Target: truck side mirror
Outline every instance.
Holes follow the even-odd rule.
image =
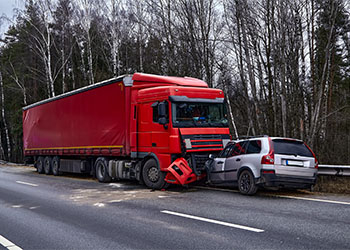
[[[165,117],[166,115],[166,107],[165,102],[160,102],[158,105],[158,113],[159,117]]]

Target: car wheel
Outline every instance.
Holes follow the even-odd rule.
[[[40,155],[37,159],[36,164],[37,171],[39,174],[43,174],[44,172],[44,158],[41,156]]]
[[[247,195],[252,195],[256,193],[258,188],[255,183],[254,177],[250,170],[244,170],[240,173],[238,181],[238,186],[240,193]]]
[[[96,175],[98,181],[104,183],[111,182],[111,178],[108,173],[108,161],[104,158],[98,158],[95,163]]]
[[[165,177],[166,173],[161,171],[155,160],[156,159],[149,159],[144,165],[142,170],[142,174],[143,180],[145,184],[148,188],[155,189],[160,189],[166,186]]]
[[[59,168],[60,164],[60,160],[59,157],[55,156],[54,158],[53,156],[52,165],[52,171],[53,175],[58,176],[60,173]]]
[[[52,158],[48,156],[46,158],[45,156],[44,163],[44,171],[46,175],[50,175],[52,172]]]

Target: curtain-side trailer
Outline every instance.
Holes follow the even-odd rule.
[[[122,76],[98,83],[38,102],[23,108],[23,131],[24,153],[26,160],[33,162],[39,173],[58,175],[62,172],[89,173],[97,177],[100,182],[122,179],[135,179],[145,183],[149,188],[161,189],[168,183],[178,184],[182,185],[196,181],[204,176],[204,164],[210,154],[222,150],[230,138],[225,108],[223,90],[212,89],[204,82],[195,78],[159,76],[147,74],[136,73],[132,75]]]

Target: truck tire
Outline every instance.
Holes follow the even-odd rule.
[[[147,160],[143,167],[142,172],[143,181],[148,188],[155,189],[161,189],[168,184],[164,181],[166,173],[161,171],[155,159],[150,159],[148,160]]]
[[[54,158],[53,156],[52,163],[52,171],[53,175],[57,176],[60,175],[59,166],[60,168],[60,161],[59,157],[55,156]]]
[[[44,171],[46,175],[48,175],[52,174],[52,158],[48,156],[46,158],[45,156],[44,163]]]
[[[252,195],[256,193],[258,188],[255,183],[254,177],[250,170],[244,170],[240,173],[238,181],[238,187],[241,194],[248,195]]]
[[[39,174],[43,174],[44,172],[44,158],[41,156],[39,156],[36,161],[36,165],[37,171]]]
[[[111,182],[111,177],[109,176],[108,169],[108,162],[105,158],[101,157],[96,160],[95,165],[96,176],[99,182],[105,183],[110,182]]]

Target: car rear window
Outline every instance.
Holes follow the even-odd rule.
[[[273,145],[275,154],[294,155],[304,156],[309,157],[313,157],[313,154],[303,142],[290,140],[279,139],[275,139],[271,141],[273,141]]]

